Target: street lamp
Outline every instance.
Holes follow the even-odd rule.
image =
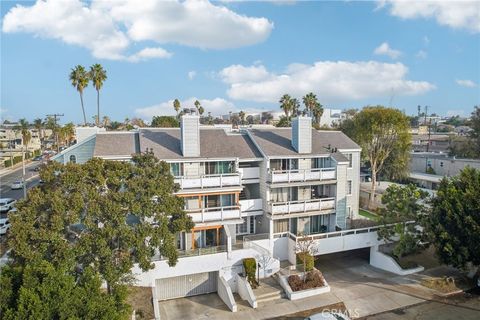
[[[26,187],[25,174],[25,146],[22,145],[22,183],[23,187],[24,199],[26,199],[27,195]]]

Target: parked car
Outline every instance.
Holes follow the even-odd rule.
[[[0,235],[5,235],[10,228],[11,226],[10,222],[8,218],[9,217],[1,219],[0,220]]]
[[[24,185],[22,181],[16,181],[12,183],[11,188],[13,190],[15,190],[22,189]]]
[[[350,318],[344,314],[333,312],[324,312],[320,313],[314,314],[304,319],[307,320],[350,320]]]
[[[43,160],[43,157],[41,156],[37,156],[33,158],[33,161],[39,161]]]
[[[0,212],[2,213],[7,212],[13,209],[16,202],[16,200],[11,198],[1,198],[0,201]]]

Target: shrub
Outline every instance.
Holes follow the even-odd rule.
[[[255,259],[253,258],[247,258],[243,260],[243,264],[247,280],[250,284],[252,288],[256,288],[258,285],[258,283],[256,279],[256,270],[257,264]]]
[[[315,269],[306,273],[303,281],[298,275],[292,275],[288,277],[287,281],[293,291],[297,291],[304,290],[321,287],[325,286],[325,281],[322,273],[318,270]]]
[[[306,272],[311,271],[314,267],[314,258],[310,253],[306,252],[301,252],[296,255],[297,264],[304,264],[304,267]]]

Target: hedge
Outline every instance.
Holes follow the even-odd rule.
[[[36,150],[32,153],[28,152],[25,153],[25,158],[26,160],[39,155],[41,154],[41,150]],[[13,165],[14,165],[21,162],[22,160],[22,155],[13,157]],[[9,167],[12,166],[11,159],[11,158],[9,159],[4,161],[4,165],[5,167]]]
[[[255,259],[253,258],[246,258],[243,260],[243,264],[247,280],[250,284],[252,288],[256,288],[258,285],[258,283],[256,279],[256,270],[257,264]]]
[[[307,252],[301,252],[296,255],[297,264],[302,264],[303,266],[304,261],[303,257],[305,256],[305,271],[307,272],[313,270],[314,266],[314,257],[310,254]]]

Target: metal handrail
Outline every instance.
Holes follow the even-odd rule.
[[[290,205],[294,204],[303,203],[313,203],[318,202],[335,200],[335,197],[329,197],[325,198],[319,198],[311,199],[299,200],[280,202],[270,202],[270,205],[274,206],[281,205],[286,205],[290,204]]]
[[[174,179],[193,179],[208,178],[213,177],[232,176],[239,176],[240,174],[241,173],[237,171],[237,172],[228,173],[216,174],[204,174],[192,176],[174,176]]]

